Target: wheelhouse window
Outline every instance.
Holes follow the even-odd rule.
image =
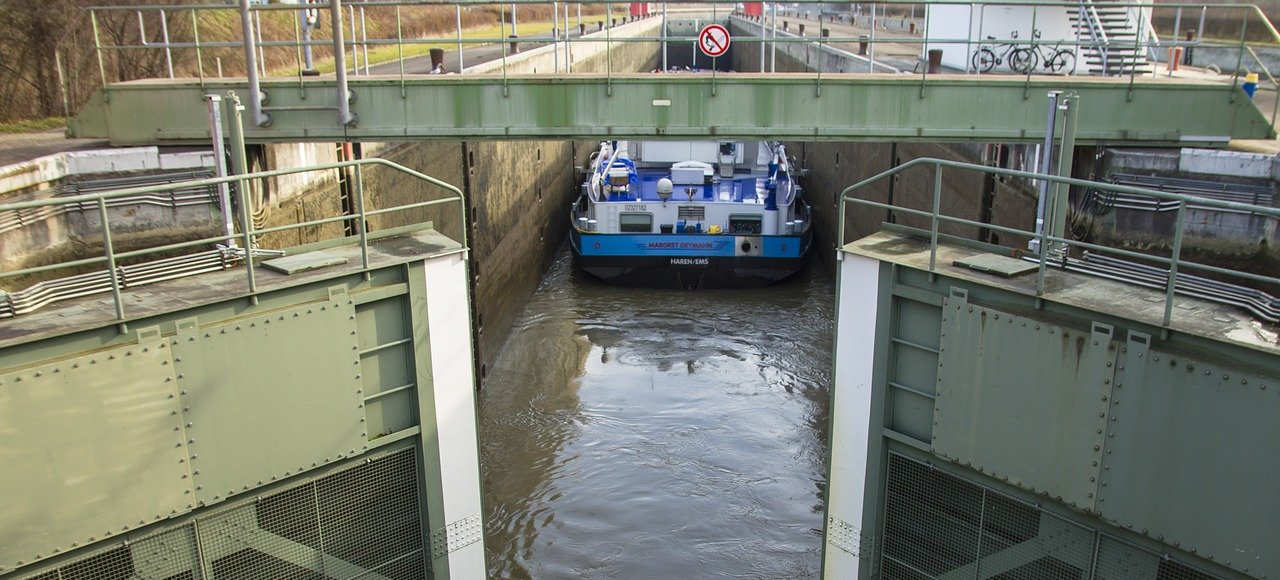
[[[734,234],[760,234],[762,231],[762,216],[750,214],[731,214],[729,218],[729,233]]]
[[[619,218],[620,231],[626,233],[651,233],[653,217],[651,213],[620,213]]]

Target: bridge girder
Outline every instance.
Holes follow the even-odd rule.
[[[1082,96],[1077,144],[1222,145],[1230,139],[1266,139],[1275,135],[1270,123],[1240,89],[1217,83],[1177,80],[1047,76],[1030,77],[947,75],[920,76],[877,74],[787,74],[657,75],[527,75],[504,78],[496,75],[396,76],[357,77],[350,80],[351,108],[358,120],[344,127],[337,120],[335,82],[331,79],[272,79],[262,83],[271,125],[245,128],[248,142],[450,140],[454,139],[767,137],[792,140],[1033,142],[1042,140],[1047,90],[1069,90]],[[209,139],[203,94],[236,92],[248,103],[245,79],[176,79],[115,83],[98,92],[71,123],[71,136],[108,139],[118,145],[194,143]]]

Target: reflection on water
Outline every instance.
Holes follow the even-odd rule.
[[[480,396],[480,433],[490,575],[494,578],[815,578],[820,562],[827,403],[831,364],[833,282],[815,268],[786,283],[758,290],[670,291],[606,286],[573,268],[568,253],[563,251],[517,323]]]

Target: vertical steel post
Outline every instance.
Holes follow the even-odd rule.
[[[1043,174],[1050,174],[1051,154],[1056,131],[1058,99],[1062,91],[1051,91],[1047,93],[1048,101],[1045,132],[1038,171]],[[1044,231],[1049,183],[1047,179],[1040,179],[1038,185],[1038,197],[1035,224],[1035,232],[1038,236]],[[1044,248],[1038,239],[1031,242],[1032,249],[1043,257]]]
[[[966,45],[965,68],[966,74],[969,74],[973,55],[972,40],[973,42],[973,18],[974,4],[970,3],[968,6],[968,22],[966,30]],[[922,32],[922,36],[928,38],[928,28],[927,24]],[[926,19],[931,11],[929,6],[926,6]],[[914,3],[913,5],[913,14],[914,12]]]
[[[227,177],[227,169],[222,116],[222,97],[215,94],[208,94],[204,96],[207,103],[216,177]],[[236,241],[234,237],[234,225],[230,200],[229,183],[224,182],[217,185],[220,209],[223,219],[223,234],[229,237],[226,243],[232,248],[236,248]]]
[[[1181,28],[1182,10],[1182,6],[1178,6],[1175,13],[1175,18],[1173,30],[1173,45],[1177,46],[1182,33]],[[1170,67],[1174,64],[1172,61],[1172,55],[1170,55],[1170,62],[1168,63]]]
[[[462,33],[461,10],[461,5],[456,5],[455,8],[456,32],[457,36],[457,49],[458,73],[461,74],[465,68],[464,63]]]
[[[938,233],[942,177],[942,166],[936,162],[934,165],[934,185],[930,233],[931,231],[930,258],[929,267],[931,280],[935,273]]]
[[[125,316],[124,305],[122,300],[114,251],[111,235],[105,198],[99,197],[97,202],[103,234],[104,252],[107,259],[110,276],[116,319],[123,322]]]
[[[337,101],[339,123],[344,126],[352,124],[355,119],[350,110],[350,105],[345,58],[345,50],[342,23],[342,13],[341,0],[330,0],[331,24],[334,49]]]
[[[876,42],[875,38],[876,20],[876,9],[877,5],[873,3],[871,6],[870,31],[869,37],[868,72],[870,73],[874,73],[875,56]]]
[[[507,35],[505,31],[505,18],[501,13],[500,7],[500,42],[502,49],[502,60],[501,64],[503,79],[503,89],[504,97],[509,96],[509,87],[507,83],[507,56],[508,48]]]
[[[237,182],[244,260],[251,303],[256,305],[258,301],[256,279],[252,258],[253,236],[251,199],[248,194],[249,180],[241,178]],[[247,154],[245,148],[242,113],[244,108],[235,92],[228,92],[227,96],[230,107],[230,133],[233,173],[242,176],[248,173]]]
[[[260,72],[261,77],[266,77],[268,73],[262,34],[261,16],[261,12],[254,12],[255,30],[258,53]]]
[[[174,71],[173,66],[172,51],[167,23],[167,11],[160,9],[160,19],[162,35],[162,39],[165,46],[165,53],[167,74],[170,79],[174,78]]]
[[[195,48],[197,63],[197,68],[198,76],[201,88],[203,91],[205,75],[204,74],[202,52],[200,42],[198,19],[199,12],[195,9],[191,9],[193,41]]]
[[[1062,100],[1061,106],[1063,110],[1062,129],[1058,162],[1055,174],[1060,177],[1070,178],[1073,170],[1074,152],[1074,145],[1078,116],[1078,107],[1079,97],[1075,94],[1067,94]],[[1066,239],[1066,221],[1069,205],[1069,192],[1070,188],[1069,184],[1058,182],[1056,192],[1053,201],[1053,211],[1050,230],[1050,235],[1056,238]],[[1055,242],[1056,246],[1065,242]]]
[[[262,97],[258,67],[258,57],[253,22],[250,7],[250,0],[240,0],[240,8],[241,24],[247,76],[251,118],[254,124],[258,126],[265,126],[269,120],[262,110]]]
[[[516,3],[512,2],[511,5],[511,34],[518,37],[518,32],[516,8]]]
[[[760,39],[761,37],[760,43],[757,45],[759,54],[759,72],[765,72],[765,39],[767,39],[767,18],[762,15],[759,21]]]
[[[299,11],[294,13],[295,21],[295,64],[297,68],[297,78],[300,98],[305,100],[306,96],[303,75],[304,77],[305,66],[303,62],[302,49],[303,44],[302,37],[302,28],[304,25],[305,15],[305,11]]]
[[[1172,252],[1167,282],[1162,327],[1168,328],[1171,322],[1172,310],[1174,303],[1179,261],[1182,244],[1186,204],[1186,200],[1181,200],[1177,209]]]
[[[772,13],[772,34],[773,42],[771,42],[770,51],[770,72],[776,72],[776,67],[777,45],[776,41],[778,33],[777,22],[777,2],[771,3]]]
[[[564,9],[564,18],[563,22],[564,38],[564,52],[566,67],[566,72],[572,72],[572,58],[569,27],[570,26],[569,5],[567,1],[563,3]]]
[[[606,92],[607,96],[612,96],[612,76],[611,57],[612,53],[611,46],[611,30],[612,26],[606,27],[606,61],[607,69]],[[612,24],[612,2],[606,4],[606,12],[605,23]]]
[[[354,178],[356,205],[357,214],[359,216],[358,229],[361,251],[361,261],[364,272],[365,279],[368,280],[370,267],[367,231],[367,218],[365,208],[365,203],[362,176],[362,165],[355,165]]]
[[[558,21],[559,9],[559,4],[558,0],[553,0],[552,31],[553,73],[559,74],[559,62],[560,58],[559,47]]]
[[[359,44],[359,37],[356,25],[356,16],[354,6],[348,4],[348,15],[350,22],[350,34],[352,38],[350,44],[352,49],[353,63],[353,67],[352,72],[353,76],[359,76],[360,71]]]
[[[1234,102],[1239,84],[1239,77],[1245,51],[1245,45],[1249,11],[1243,11],[1240,39],[1237,62],[1233,72],[1233,80],[1230,98]],[[1280,93],[1277,97],[1280,98]]]
[[[669,68],[668,61],[668,45],[667,38],[669,34],[667,15],[667,2],[662,2],[662,39],[661,43],[662,63],[662,69],[665,73]]]
[[[922,75],[919,90],[918,98],[923,99],[925,95],[925,86],[928,73],[929,64],[928,57],[928,43],[921,43],[922,48],[922,52],[920,56],[924,64],[922,67]],[[926,10],[925,23],[925,30],[927,30],[930,22],[931,11]]]
[[[396,34],[398,58],[400,81],[401,95],[402,99],[407,98],[407,94],[405,82],[405,69],[403,49],[403,36],[402,27],[401,8],[398,4],[395,8],[396,24]],[[443,68],[443,63],[440,67]]]
[[[100,40],[98,23],[96,16],[96,11],[90,9],[90,17],[96,56],[101,82],[104,89],[104,95],[109,102],[109,92],[106,91],[107,81],[105,74],[105,67]]]
[[[366,76],[370,75],[370,62],[367,32],[367,25],[365,8],[362,4],[360,8],[361,41],[364,58],[364,73]]]
[[[69,100],[67,92],[67,87],[60,52],[55,50],[55,65],[59,86],[64,116],[70,118],[69,105]]]
[[[311,43],[313,37],[312,30],[315,24],[318,23],[318,13],[316,23],[310,22],[308,11],[305,9],[300,11],[300,15],[302,24],[302,38],[305,43],[302,48],[304,60],[304,66],[306,71],[314,71],[313,56],[313,51]]]
[[[1142,39],[1142,29],[1144,12],[1137,10],[1139,15],[1137,28],[1135,32],[1134,51],[1133,62],[1130,63],[1130,73],[1126,99],[1127,103],[1132,101],[1133,87],[1136,74],[1138,55],[1144,54],[1140,48],[1140,43]]]

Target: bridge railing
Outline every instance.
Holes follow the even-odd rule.
[[[1008,253],[1039,262],[1034,292],[1038,298],[1045,293],[1047,270],[1050,266],[1103,276],[1164,291],[1162,326],[1167,329],[1170,325],[1176,294],[1240,306],[1269,323],[1280,323],[1280,293],[1272,295],[1255,288],[1183,273],[1183,269],[1204,272],[1220,278],[1251,281],[1275,290],[1280,289],[1280,277],[1259,274],[1190,261],[1182,258],[1184,231],[1186,227],[1188,206],[1239,212],[1280,219],[1280,208],[1255,205],[1173,193],[1153,189],[1008,169],[934,158],[918,158],[845,187],[840,193],[837,248],[843,247],[849,206],[888,210],[892,214],[912,216],[928,220],[928,228],[906,227],[910,231],[929,238],[929,272],[936,272],[941,224],[971,227],[1035,240],[1042,253],[1009,248]],[[1112,193],[1145,196],[1175,202],[1177,206],[1169,256],[1155,255],[1051,234],[1047,226],[1034,231],[943,214],[943,169],[1025,179]],[[933,172],[932,209],[925,210],[860,198],[853,196],[876,183],[911,170],[931,167]],[[1054,216],[1054,203],[1069,203],[1065,193],[1054,196],[1050,200],[1044,216]],[[1084,261],[1074,257],[1072,251],[1086,250]],[[1115,261],[1112,256],[1127,258],[1134,261]],[[1147,261],[1160,266],[1148,266]]]
[[[932,48],[963,50],[963,62],[949,71],[966,74],[1019,74],[1029,78],[1035,73],[1086,74],[1090,67],[1082,67],[1086,50],[1102,61],[1102,74],[1127,75],[1131,82],[1143,73],[1157,74],[1153,61],[1167,54],[1166,70],[1173,65],[1174,51],[1233,49],[1235,61],[1230,74],[1229,98],[1236,98],[1244,66],[1255,67],[1276,84],[1258,49],[1276,50],[1273,58],[1280,59],[1280,33],[1257,5],[1241,3],[1166,3],[1077,0],[1002,0],[995,2],[948,0],[861,6],[870,16],[821,13],[816,0],[798,2],[803,8],[773,8],[765,14],[740,14],[728,0],[712,0],[702,14],[717,19],[735,16],[749,31],[733,37],[732,42],[760,46],[760,70],[765,70],[765,47],[774,66],[779,47],[796,44],[830,50],[858,45],[858,52],[845,55],[867,64],[867,72],[914,69],[920,74],[922,92],[931,73],[926,52]],[[326,0],[312,4],[260,4],[242,0],[239,4],[149,5],[109,5],[88,7],[101,82],[108,86],[106,54],[124,51],[164,50],[167,77],[173,78],[183,69],[174,65],[174,50],[194,51],[196,78],[206,79],[206,52],[239,47],[244,60],[234,67],[248,78],[251,91],[260,95],[261,78],[296,77],[300,89],[306,85],[312,48],[324,49],[332,60],[340,95],[349,95],[347,76],[371,73],[370,48],[396,47],[387,62],[396,63],[402,83],[407,74],[404,59],[423,54],[426,48],[450,47],[458,53],[458,72],[464,72],[463,47],[485,44],[501,44],[501,73],[506,79],[512,42],[549,45],[553,60],[549,72],[571,72],[573,43],[604,43],[608,56],[616,43],[691,42],[689,35],[674,35],[663,25],[657,35],[614,35],[614,25],[640,18],[662,18],[663,24],[688,12],[668,12],[666,3],[649,3],[660,9],[636,18],[605,0],[577,1],[577,17],[571,18],[569,2],[555,2],[550,31],[517,38],[508,35],[508,5],[513,13],[519,5],[548,4],[531,0],[498,3],[469,0],[372,0],[361,2]],[[453,35],[425,36],[404,35],[404,9],[453,7],[455,14]],[[498,35],[469,35],[463,26],[463,11],[485,6],[498,8]],[[293,38],[264,38],[261,15],[288,20]],[[1096,10],[1102,9],[1121,10],[1126,20],[1122,33],[1106,34]],[[382,22],[394,21],[394,36],[368,36],[368,12],[383,11]],[[805,33],[799,20],[792,30],[779,30],[779,19],[806,18],[818,17],[818,29]],[[270,124],[270,112],[260,97],[248,103],[256,125]],[[104,43],[99,32],[99,18],[113,18],[118,42]],[[272,69],[266,66],[267,50],[292,56],[293,66]],[[342,125],[354,122],[344,97],[334,106],[311,106],[336,110]],[[960,22],[934,23],[934,11],[961,10]],[[169,24],[176,17],[188,21],[180,39],[171,38]],[[1064,56],[1057,71],[1041,66],[1063,50],[1072,53],[1069,64]],[[902,63],[877,52],[877,47],[896,46]],[[1196,33],[1186,38],[1180,33],[1183,23],[1198,22]],[[583,5],[604,6],[604,12],[582,17]],[[909,22],[906,30],[891,34],[886,24]],[[221,24],[222,38],[210,38],[211,22]],[[989,69],[976,57],[987,54],[997,62]],[[606,56],[604,76],[615,74],[611,58]],[[1012,59],[1025,64],[1032,57],[1031,66],[1001,67]],[[316,23],[328,20],[328,39]],[[1075,24],[1069,23],[1070,10],[1077,10]],[[238,15],[239,27],[225,22]],[[854,31],[840,35],[838,26]],[[1273,108],[1272,125],[1280,109]]]
[[[369,158],[304,167],[282,169],[164,184],[158,184],[83,195],[58,197],[0,204],[0,213],[13,210],[70,206],[96,206],[102,237],[103,255],[0,272],[0,279],[39,274],[62,269],[78,269],[106,263],[106,270],[42,281],[21,291],[0,292],[0,319],[26,314],[52,303],[107,292],[112,294],[116,320],[123,326],[127,318],[122,289],[205,272],[228,269],[238,262],[243,265],[249,296],[256,301],[257,283],[253,257],[260,252],[257,239],[267,234],[340,222],[354,222],[360,250],[362,271],[367,272],[370,266],[368,221],[370,217],[451,203],[458,203],[461,246],[467,248],[463,191],[451,184],[385,159]],[[119,252],[113,239],[108,208],[112,200],[198,187],[209,187],[236,183],[240,232],[227,231],[219,235]],[[269,227],[256,228],[251,217],[253,212],[248,184],[252,181],[286,175],[346,169],[353,171],[354,211],[340,215]],[[363,184],[363,172],[366,167],[385,167],[444,190],[449,195],[442,198],[375,209],[368,209]],[[202,247],[204,251],[123,266],[122,261]],[[230,216],[222,216],[230,225]]]

